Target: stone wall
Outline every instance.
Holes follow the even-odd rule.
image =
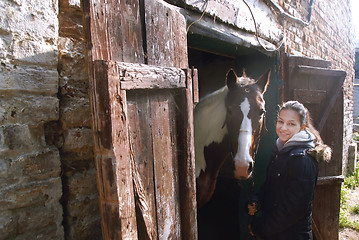
[[[59,151],[55,146],[46,144],[45,127],[48,122],[59,120],[58,77],[57,67],[58,61],[57,43],[58,39],[58,7],[56,1],[48,0],[34,0],[30,1],[10,0],[1,0],[0,5],[0,161],[0,239],[63,239],[64,235],[62,224],[62,207],[59,201],[62,195],[62,189],[60,155]]]
[[[59,54],[59,63],[58,67],[59,75],[59,91],[60,105],[59,110],[60,114],[58,122],[54,123],[61,140],[53,143],[59,148],[61,158],[62,170],[63,193],[62,202],[64,210],[64,217],[65,239],[101,239],[101,228],[97,188],[96,185],[96,173],[92,148],[92,142],[91,119],[89,99],[89,82],[86,63],[85,62],[85,44],[83,28],[83,14],[80,1],[59,0],[59,42],[58,46]]]
[[[101,239],[101,229],[95,169],[93,157],[87,70],[84,59],[84,42],[80,1],[40,1],[36,0],[26,1],[5,1],[0,3],[0,21],[0,190],[1,198],[0,239]]]

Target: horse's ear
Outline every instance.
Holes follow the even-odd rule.
[[[238,82],[238,77],[237,75],[232,68],[227,72],[226,77],[226,84],[228,88],[228,89],[232,89],[235,88]]]
[[[247,77],[245,70],[245,68],[243,68],[242,73],[242,77],[245,78]]]
[[[269,84],[270,80],[270,77],[271,71],[269,68],[268,71],[260,76],[257,80],[256,83],[257,85],[260,89],[262,93],[265,93]]]

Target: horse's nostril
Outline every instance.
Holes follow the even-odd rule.
[[[253,163],[251,162],[250,161],[249,166],[247,172],[249,176],[252,172],[253,168]]]

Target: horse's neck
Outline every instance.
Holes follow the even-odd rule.
[[[195,141],[196,165],[196,176],[198,177],[201,171],[201,170],[205,171],[206,165],[204,154],[204,148],[212,143],[221,143],[224,137],[227,133],[227,127],[224,125],[226,116],[225,98],[228,92],[228,87],[223,87],[203,99],[196,107],[194,114]]]

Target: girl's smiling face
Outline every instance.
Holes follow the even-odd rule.
[[[288,109],[282,109],[279,113],[276,125],[276,132],[280,140],[284,143],[286,143],[291,137],[305,128],[305,124],[301,125],[300,118],[299,114],[296,111]]]

